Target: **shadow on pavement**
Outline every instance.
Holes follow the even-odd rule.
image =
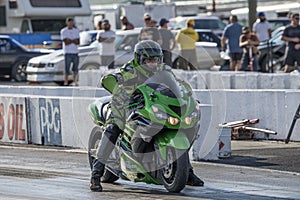
[[[231,156],[232,157],[220,159],[215,161],[204,161],[206,162],[219,163],[232,165],[252,167],[255,167],[268,169],[284,171],[296,172],[300,173],[300,147],[295,147],[291,148],[273,148],[257,149],[253,149],[233,150]]]

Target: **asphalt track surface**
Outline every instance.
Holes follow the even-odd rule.
[[[224,199],[239,200],[243,199],[258,200],[300,199],[300,173],[294,171],[299,167],[299,162],[291,161],[291,158],[299,158],[299,153],[300,143],[290,143],[287,145],[281,142],[267,141],[232,141],[232,157],[212,162],[203,161],[192,162],[196,174],[202,178],[205,182],[205,187],[194,187],[188,186],[179,194],[168,193],[162,186],[140,183],[135,183],[119,180],[114,184],[103,184],[104,191],[101,193],[90,192],[89,187],[89,183],[90,171],[85,150],[60,147],[49,147],[37,145],[0,144],[0,151],[1,155],[0,164],[0,199],[19,199],[23,200],[32,199],[121,199],[210,199],[222,200]],[[287,165],[292,166],[286,170]]]
[[[231,157],[223,159],[216,161],[212,161],[215,163],[221,163],[225,164],[242,166],[262,168],[265,169],[279,170],[283,171],[296,172],[300,173],[300,142],[291,142],[286,144],[282,141],[259,141],[245,140],[243,141],[231,141],[232,148],[232,152]]]

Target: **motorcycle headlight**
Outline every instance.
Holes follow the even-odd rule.
[[[160,120],[167,120],[170,125],[174,126],[178,124],[179,123],[179,119],[168,115],[168,114],[164,112],[159,110],[157,107],[153,106],[152,105],[152,109],[154,113],[156,118]]]
[[[184,119],[184,121],[187,125],[191,125],[193,120],[197,118],[200,119],[201,115],[200,110],[200,106],[198,110],[197,106],[196,105],[196,109],[188,116]]]
[[[169,116],[164,112],[160,111],[157,107],[153,106],[152,105],[152,109],[157,119],[162,120],[167,120]]]
[[[191,124],[193,119],[190,117],[186,117],[185,120],[184,120],[187,125],[190,125]]]
[[[173,126],[177,125],[179,123],[179,119],[175,118],[170,116],[168,119],[169,124]]]

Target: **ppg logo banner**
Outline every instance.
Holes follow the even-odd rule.
[[[50,99],[40,98],[39,101],[39,108],[40,122],[40,126],[42,137],[44,140],[43,144],[48,145],[62,145],[62,137],[61,122],[60,107],[60,103],[59,99]]]

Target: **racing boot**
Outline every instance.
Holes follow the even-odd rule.
[[[105,168],[105,164],[108,158],[113,150],[115,146],[115,144],[121,131],[118,126],[114,124],[109,124],[111,125],[108,125],[102,137],[99,145],[97,149],[96,155],[97,159],[94,160],[91,179],[90,184],[90,189],[93,191],[101,192],[102,191],[102,187],[100,183],[101,177],[103,176]]]
[[[204,186],[204,182],[198,177],[195,175],[192,168],[190,168],[189,173],[188,179],[186,185],[195,186],[202,186],[200,187]]]
[[[102,192],[102,187],[100,183],[100,180],[103,175],[104,171],[105,165],[100,162],[101,161],[95,160],[93,167],[93,170],[90,182],[90,190],[98,192]]]

